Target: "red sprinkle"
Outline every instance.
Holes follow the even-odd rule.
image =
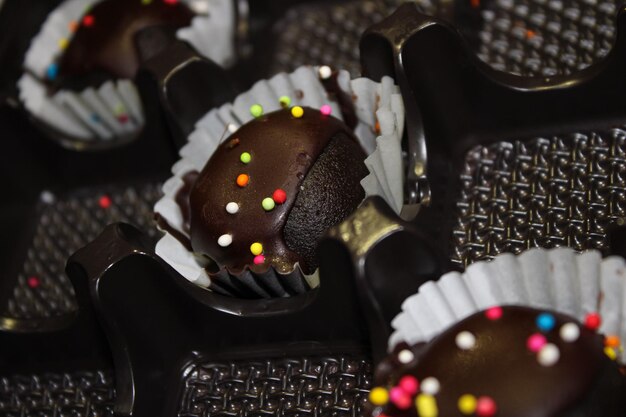
[[[32,276],[27,279],[27,284],[29,288],[34,289],[40,286],[40,282],[39,278],[35,276]]]
[[[95,19],[93,15],[88,15],[84,17],[82,21],[83,25],[89,27],[94,25]]]
[[[112,202],[109,196],[105,195],[104,195],[100,197],[99,202],[99,206],[102,208],[106,209],[110,207],[112,203]]]
[[[495,415],[497,411],[497,407],[495,401],[491,398],[487,396],[483,396],[478,398],[476,406],[476,415],[480,417],[490,417]]]
[[[272,197],[276,204],[281,204],[285,203],[287,197],[285,191],[281,189],[276,189],[273,193]]]
[[[162,0],[167,4],[174,5],[178,3],[178,0]]]
[[[417,379],[413,376],[409,375],[405,375],[399,381],[398,385],[407,395],[413,396],[417,394],[419,390],[419,383]]]
[[[253,260],[254,264],[257,265],[263,264],[265,261],[265,257],[262,255],[256,255]]]
[[[127,114],[122,114],[117,117],[119,122],[122,124],[124,124],[128,122],[129,118]]]
[[[601,316],[597,313],[589,313],[586,317],[584,323],[585,327],[591,330],[596,330],[600,327],[601,323]]]
[[[485,311],[485,316],[490,320],[494,321],[500,319],[502,316],[503,312],[501,307],[491,307]]]
[[[398,409],[405,410],[411,407],[411,403],[412,403],[410,395],[405,392],[402,388],[398,387],[392,387],[389,393],[390,400]]]
[[[480,0],[471,0],[471,2],[470,2],[472,7],[475,8],[476,8],[480,7]]]

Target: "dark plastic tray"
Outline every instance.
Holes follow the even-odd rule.
[[[116,406],[117,415],[196,415],[327,414],[356,415],[368,389],[372,353],[378,359],[384,351],[389,322],[406,296],[412,293],[423,280],[434,278],[447,269],[506,250],[516,251],[525,246],[550,246],[543,223],[537,226],[521,242],[500,245],[499,224],[484,224],[482,212],[468,214],[461,209],[468,194],[483,202],[480,193],[494,181],[480,164],[471,165],[471,150],[480,145],[497,156],[501,140],[520,140],[515,157],[527,155],[521,146],[535,141],[536,134],[563,135],[565,150],[582,137],[572,133],[610,126],[623,120],[623,84],[617,75],[624,64],[617,53],[585,72],[565,78],[527,80],[496,73],[478,61],[473,52],[484,46],[478,33],[494,31],[467,2],[458,2],[458,7],[446,11],[447,19],[459,23],[470,36],[466,45],[447,24],[418,16],[406,8],[400,19],[408,19],[417,31],[401,33],[378,26],[363,41],[363,60],[371,77],[386,73],[397,76],[407,104],[411,167],[422,162],[426,175],[409,175],[408,202],[429,202],[415,218],[419,231],[393,217],[382,202],[374,199],[335,232],[334,237],[322,246],[323,288],[299,299],[238,303],[211,294],[190,285],[152,254],[152,241],[127,225],[113,226],[73,258],[68,269],[81,307],[75,316],[46,322],[26,321],[23,328],[6,326],[0,334],[0,374],[16,375],[1,381],[0,415],[52,413],[64,406],[91,412],[84,399],[95,396],[93,413],[111,413],[113,382],[102,369],[113,369],[108,348],[95,322],[98,318],[112,348],[115,365]],[[168,111],[174,134],[154,143],[139,140],[133,146],[90,157],[60,150],[38,135],[14,110],[3,110],[8,126],[20,126],[12,146],[25,158],[8,162],[11,185],[21,197],[4,206],[27,226],[28,214],[42,189],[61,183],[63,188],[102,183],[113,161],[129,161],[114,175],[121,179],[168,171],[188,122],[180,118],[188,113]],[[603,228],[582,239],[582,247],[608,247],[606,232],[622,215],[619,209],[601,222]],[[402,47],[406,72],[396,67],[381,36]],[[95,387],[75,390],[75,403],[64,398],[55,387],[59,379],[68,386]],[[28,250],[33,225],[24,228],[13,225],[15,241],[25,240],[22,251]],[[153,99],[160,97],[159,68],[152,68],[158,78],[145,78]],[[465,239],[453,240],[466,217],[474,229]],[[567,74],[569,66],[547,59],[540,64]],[[477,101],[461,107],[457,91],[465,91]],[[516,60],[503,52],[501,58],[481,52],[492,62]],[[31,175],[21,161],[34,160],[38,175]],[[138,157],[157,151],[164,155],[152,162]],[[406,262],[401,268],[389,262],[398,252]],[[545,113],[535,113],[536,105],[552,100]],[[469,113],[482,123],[459,123]],[[617,198],[622,193],[621,182],[611,184]],[[168,132],[162,121],[153,138]],[[494,112],[503,101],[512,112]],[[529,120],[538,120],[537,130],[527,130]],[[467,70],[458,74],[451,62],[459,63]],[[567,114],[558,110],[574,103],[576,108]],[[587,180],[607,189],[596,175]],[[517,36],[513,32],[506,41],[515,47]],[[596,90],[583,91],[589,83],[599,83]],[[476,97],[471,89],[479,84],[484,87]],[[580,62],[586,66],[594,59],[584,55]],[[101,188],[91,188],[89,196],[99,196]],[[495,7],[496,3],[482,2],[482,8]],[[371,56],[386,66],[371,65]],[[507,158],[491,156],[497,165]],[[497,213],[497,204],[485,204]],[[608,142],[620,140],[609,133]],[[43,395],[42,404],[31,401]],[[477,250],[482,244],[492,251]],[[536,8],[540,3],[523,2]],[[157,120],[161,109],[154,109]]]

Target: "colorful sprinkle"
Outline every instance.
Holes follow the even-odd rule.
[[[176,5],[178,2],[178,0],[163,0],[164,2],[165,3],[171,5]]]
[[[222,234],[218,239],[218,245],[222,247],[227,247],[231,245],[233,240],[232,237],[232,235],[228,234]]]
[[[34,289],[40,286],[40,282],[39,278],[35,276],[28,277],[27,284],[29,288]]]
[[[128,122],[129,120],[129,116],[126,114],[121,114],[117,116],[117,120],[122,124],[124,124]]]
[[[403,364],[406,364],[411,362],[414,360],[414,356],[413,352],[407,349],[404,349],[399,352],[397,357],[399,362]]]
[[[318,71],[319,77],[324,80],[329,79],[332,75],[332,70],[329,66],[323,65],[325,66],[321,66]]]
[[[589,313],[586,317],[584,323],[585,327],[589,329],[594,331],[598,329],[600,327],[601,323],[601,316],[597,313]]]
[[[400,380],[397,385],[406,393],[411,396],[413,396],[417,394],[419,390],[419,383],[417,379],[413,376],[409,375],[404,375]]]
[[[548,367],[555,365],[558,361],[560,357],[560,352],[557,346],[553,344],[547,343],[539,352],[537,358],[540,365]]]
[[[615,360],[617,359],[617,355],[616,350],[608,346],[604,348],[604,352],[608,358],[609,357],[611,360]]]
[[[237,185],[242,188],[248,185],[249,181],[249,176],[246,174],[239,174],[236,180]]]
[[[272,198],[276,204],[282,204],[286,202],[286,200],[287,196],[285,191],[281,189],[277,189],[273,192],[272,197]]]
[[[94,123],[99,123],[101,122],[101,118],[100,118],[99,114],[95,113],[91,113],[90,118],[90,120]]]
[[[254,257],[253,261],[255,265],[259,265],[265,263],[265,257],[262,255],[258,255]]]
[[[537,327],[543,332],[546,333],[551,331],[555,326],[556,321],[554,316],[552,314],[546,313],[542,313],[537,317],[536,322]]]
[[[436,378],[432,377],[428,377],[423,380],[421,384],[422,390],[425,394],[434,395],[435,395],[439,392],[440,388],[440,384],[438,380]]]
[[[144,5],[148,5],[152,3],[152,0],[142,0],[142,4]]]
[[[606,337],[604,342],[606,347],[619,348],[621,345],[621,341],[619,337],[615,335],[610,335]]]
[[[304,112],[303,108],[299,106],[296,106],[292,108],[291,113],[294,118],[300,118],[303,116]]]
[[[389,396],[390,400],[396,407],[400,409],[405,410],[411,407],[411,397],[399,387],[393,387],[389,392]]]
[[[238,128],[235,124],[229,123],[227,126],[227,130],[231,133],[237,132]]]
[[[287,108],[291,105],[291,101],[290,97],[286,96],[281,96],[279,99],[279,104],[280,104],[282,108]]]
[[[109,196],[105,195],[104,195],[100,197],[98,203],[101,208],[106,209],[110,207],[112,203],[112,202]]]
[[[66,49],[69,44],[69,43],[68,39],[64,38],[62,38],[58,41],[58,45],[59,49],[63,50]]]
[[[268,197],[262,200],[262,206],[265,211],[270,211],[274,209],[275,207],[275,203],[273,199]]]
[[[476,405],[476,415],[480,417],[491,417],[495,415],[497,411],[497,406],[495,402],[491,397],[486,396],[482,396],[477,399]]]
[[[497,320],[501,318],[503,313],[502,308],[498,306],[494,307],[492,307],[486,310],[485,314],[488,319],[493,321]]]
[[[547,343],[545,336],[539,333],[535,333],[530,336],[527,340],[527,347],[531,352],[536,353],[540,351]]]
[[[237,203],[233,202],[229,202],[226,206],[226,211],[230,214],[236,214],[239,210],[239,206]]]
[[[330,105],[324,105],[320,108],[320,112],[325,116],[327,116],[331,115],[332,111],[332,109]]]
[[[255,242],[250,246],[250,250],[252,254],[256,256],[262,254],[263,250],[263,247],[261,243],[257,242]]]
[[[77,21],[73,20],[69,22],[68,27],[69,31],[72,33],[76,32],[76,31],[79,27],[79,25]]]
[[[579,339],[580,334],[580,330],[578,325],[574,323],[567,323],[560,327],[559,333],[562,340],[570,343],[575,341]]]
[[[460,412],[465,415],[469,415],[473,414],[476,410],[477,406],[477,401],[476,397],[470,394],[467,394],[460,397],[458,401],[458,407]]]
[[[376,387],[370,391],[369,398],[370,403],[376,406],[381,406],[387,404],[389,400],[389,395],[388,391],[384,388],[380,387]]]
[[[240,156],[240,161],[245,164],[248,164],[251,160],[252,159],[251,154],[247,152],[243,152]]]
[[[58,70],[59,68],[57,64],[56,63],[52,63],[47,67],[46,74],[48,79],[53,80],[58,76]]]
[[[113,110],[116,115],[119,115],[126,112],[124,111],[126,110],[123,104],[122,103],[118,103],[115,105]]]
[[[229,149],[232,149],[236,147],[240,144],[240,139],[238,138],[234,138],[230,140],[227,145]]]
[[[258,104],[255,104],[250,107],[250,112],[253,117],[257,118],[263,115],[263,108],[262,106]]]
[[[438,409],[437,405],[436,400],[432,395],[424,394],[419,394],[416,399],[416,406],[418,413],[419,417],[438,417]]]
[[[463,350],[470,350],[475,346],[476,342],[476,338],[472,333],[467,331],[462,332],[458,333],[455,340],[458,347]]]
[[[82,22],[84,26],[89,27],[93,26],[94,22],[95,24],[95,19],[93,15],[86,15],[88,16],[84,16]]]

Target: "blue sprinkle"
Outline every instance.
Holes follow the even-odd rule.
[[[48,66],[46,74],[47,74],[48,79],[53,80],[57,77],[58,73],[58,65],[55,63],[53,63]]]
[[[555,326],[555,317],[552,315],[548,313],[542,313],[537,317],[536,324],[539,329],[543,332],[548,332],[552,330]]]
[[[96,113],[92,113],[90,116],[91,120],[95,123],[99,123],[101,120],[98,114]]]

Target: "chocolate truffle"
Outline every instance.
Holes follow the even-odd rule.
[[[428,343],[410,347],[405,344],[396,347],[393,354],[381,362],[376,372],[376,387],[370,395],[370,415],[405,416],[461,417],[466,415],[516,417],[562,417],[623,416],[626,409],[626,381],[614,359],[614,347],[606,347],[603,337],[564,315],[521,307],[504,307],[477,313],[451,327]]]
[[[92,72],[104,73],[115,78],[133,78],[140,64],[134,41],[135,33],[149,26],[164,25],[176,28],[190,25],[194,14],[185,4],[175,0],[104,0],[87,11],[62,56],[59,63],[59,80],[86,75]]]
[[[194,251],[206,255],[235,275],[248,267],[255,272],[265,272],[271,265],[280,273],[290,273],[297,262],[306,274],[313,273],[317,267],[315,252],[317,243],[326,230],[346,218],[364,200],[364,192],[359,181],[368,174],[364,162],[366,155],[350,129],[338,119],[311,108],[296,107],[261,115],[240,128],[220,145],[202,170],[191,191],[189,208],[191,245]]]

